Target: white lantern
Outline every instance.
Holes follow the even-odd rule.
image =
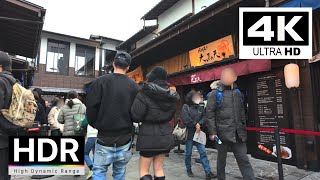
[[[286,87],[290,89],[291,88],[295,88],[299,87],[300,82],[299,67],[297,64],[289,63],[291,64],[287,64],[284,68],[284,75]]]

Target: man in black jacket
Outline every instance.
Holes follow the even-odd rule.
[[[243,179],[248,180],[255,180],[253,170],[248,158],[247,154],[246,139],[247,141],[246,122],[245,113],[242,94],[234,83],[237,79],[237,76],[234,70],[230,68],[227,68],[222,71],[221,78],[221,82],[219,82],[216,90],[213,90],[208,100],[207,107],[207,120],[209,125],[209,129],[210,137],[213,141],[217,136],[223,143],[217,145],[218,153],[217,166],[218,180],[225,180],[225,170],[227,153],[230,148],[234,154],[243,177]]]
[[[93,177],[94,180],[105,180],[105,175],[110,165],[113,164],[113,178],[116,180],[125,180],[125,175],[126,165],[130,159],[132,154],[130,151],[132,138],[133,123],[130,110],[136,95],[139,90],[138,84],[125,75],[131,63],[131,56],[124,52],[118,52],[115,57],[113,64],[114,69],[114,73],[103,76],[94,81],[91,88],[91,92],[88,93],[87,102],[87,116],[89,124],[98,130],[97,142],[95,148],[94,158]]]
[[[201,128],[205,127],[206,123],[205,112],[204,108],[200,105],[201,99],[202,97],[200,92],[192,91],[191,91],[187,94],[186,99],[186,104],[184,104],[181,113],[181,119],[186,126],[187,128],[187,139],[185,143],[185,162],[187,173],[189,177],[194,177],[194,175],[191,168],[191,159],[193,148],[194,145],[197,149],[199,153],[200,157],[200,162],[202,165],[204,169],[206,176],[206,180],[208,180],[212,179],[216,177],[211,171],[211,169],[209,161],[206,152],[205,145],[193,141],[194,136],[196,132],[200,134]]]
[[[11,71],[12,61],[10,57],[5,53],[1,51],[0,52],[0,109],[6,109],[9,107],[11,99],[12,89],[12,84],[7,80],[10,79],[15,80],[11,74],[10,71]],[[3,180],[8,180],[11,178],[8,174],[8,156],[9,158],[8,151],[9,153],[8,144],[8,135],[0,125],[0,179]],[[0,121],[7,121],[4,116],[3,116],[0,111]],[[6,75],[6,78],[2,77]]]

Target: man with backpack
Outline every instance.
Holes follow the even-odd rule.
[[[1,51],[0,52],[0,109],[6,109],[9,107],[11,98],[12,90],[13,85],[7,80],[9,79],[15,81],[14,77],[12,76],[11,71],[12,61],[9,55]],[[1,122],[0,124],[0,175],[0,179],[3,180],[8,180],[11,178],[8,174],[8,160],[9,154],[8,156],[9,151],[8,146],[8,135],[4,130],[5,128],[1,126],[2,124]],[[0,121],[5,122],[7,121],[0,111]]]
[[[217,145],[218,152],[217,165],[217,170],[218,180],[225,180],[225,170],[227,154],[228,150],[232,150],[237,161],[238,165],[244,180],[255,180],[253,169],[248,158],[247,154],[246,139],[247,141],[246,123],[245,112],[242,94],[234,82],[237,80],[237,76],[234,70],[230,68],[227,68],[222,71],[221,76],[221,80],[218,84],[216,89],[212,91],[207,103],[207,120],[210,128],[208,128],[211,140],[222,140]]]

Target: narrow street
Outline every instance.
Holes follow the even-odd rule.
[[[71,0],[65,1],[43,0],[0,0],[0,180],[31,180],[33,175],[56,175],[44,180],[85,180],[95,166],[105,170],[105,164],[117,163],[114,169],[116,179],[126,176],[125,180],[138,180],[141,173],[144,180],[163,179],[163,177],[151,178],[155,174],[160,177],[164,168],[166,180],[203,180],[215,176],[219,164],[220,180],[227,153],[226,180],[320,180],[320,0],[125,0]],[[181,149],[186,150],[187,162],[184,153],[178,154],[171,149],[177,141],[183,142]],[[112,179],[112,165],[106,174],[95,175],[95,179]],[[132,159],[126,164],[132,153],[128,151],[131,142],[135,142],[144,159],[134,147]],[[148,158],[154,158],[155,169],[151,165],[150,174],[145,173],[151,164]],[[137,141],[130,136],[135,132],[139,136]],[[166,158],[157,155],[171,151]],[[97,153],[94,161],[91,154],[95,148]],[[190,151],[192,155],[192,173],[190,169]],[[244,175],[244,179],[238,167],[238,161]],[[72,176],[85,172],[85,176]],[[201,155],[202,164],[197,162]],[[253,169],[248,161],[247,152]],[[89,167],[84,168],[84,161]]]
[[[200,164],[195,163],[194,159],[198,157],[197,152],[193,152],[193,171],[196,177],[192,178],[187,177],[184,166],[183,154],[176,154],[171,152],[169,157],[166,159],[164,167],[165,168],[166,176],[168,180],[184,180],[201,179],[205,179],[204,173]],[[274,180],[278,179],[277,174],[277,164],[272,162],[257,159],[253,158],[250,158],[252,165],[254,168],[255,174],[258,180]],[[284,170],[285,180],[320,180],[320,172],[316,173],[299,169],[293,166],[285,165],[283,166]],[[232,180],[243,179],[237,165],[236,161],[232,153],[228,153],[226,172],[227,176],[227,180]],[[138,174],[139,156],[137,152],[134,152],[134,156],[130,161],[128,167],[126,180],[137,180],[139,175]],[[213,170],[216,174],[216,168],[217,150],[207,149],[207,154],[211,163]],[[50,178],[45,179],[47,180],[81,180],[85,179],[85,176],[80,177],[64,176],[57,176]],[[11,179],[14,180],[27,180],[32,178],[23,176],[16,176]],[[112,172],[108,172],[108,179],[112,179]],[[181,148],[184,149],[184,147]]]

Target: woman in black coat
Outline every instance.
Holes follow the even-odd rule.
[[[147,81],[143,86],[136,98],[131,109],[132,116],[134,121],[141,124],[139,128],[139,132],[137,142],[137,151],[140,151],[140,176],[141,180],[152,180],[152,177],[149,173],[151,163],[153,162],[155,180],[164,180],[165,178],[163,170],[163,163],[165,156],[174,146],[174,138],[172,134],[172,130],[169,124],[169,122],[175,114],[176,108],[176,103],[180,98],[177,92],[170,89],[170,85],[165,81],[167,77],[167,71],[162,67],[157,66],[147,76]]]
[[[48,122],[45,109],[43,105],[40,102],[40,98],[39,94],[35,91],[33,91],[33,94],[35,98],[38,108],[36,114],[35,120],[34,121],[39,123],[42,126],[48,124]],[[40,133],[39,131],[39,135],[43,135],[43,136],[47,135],[47,131],[46,127],[42,127]]]

